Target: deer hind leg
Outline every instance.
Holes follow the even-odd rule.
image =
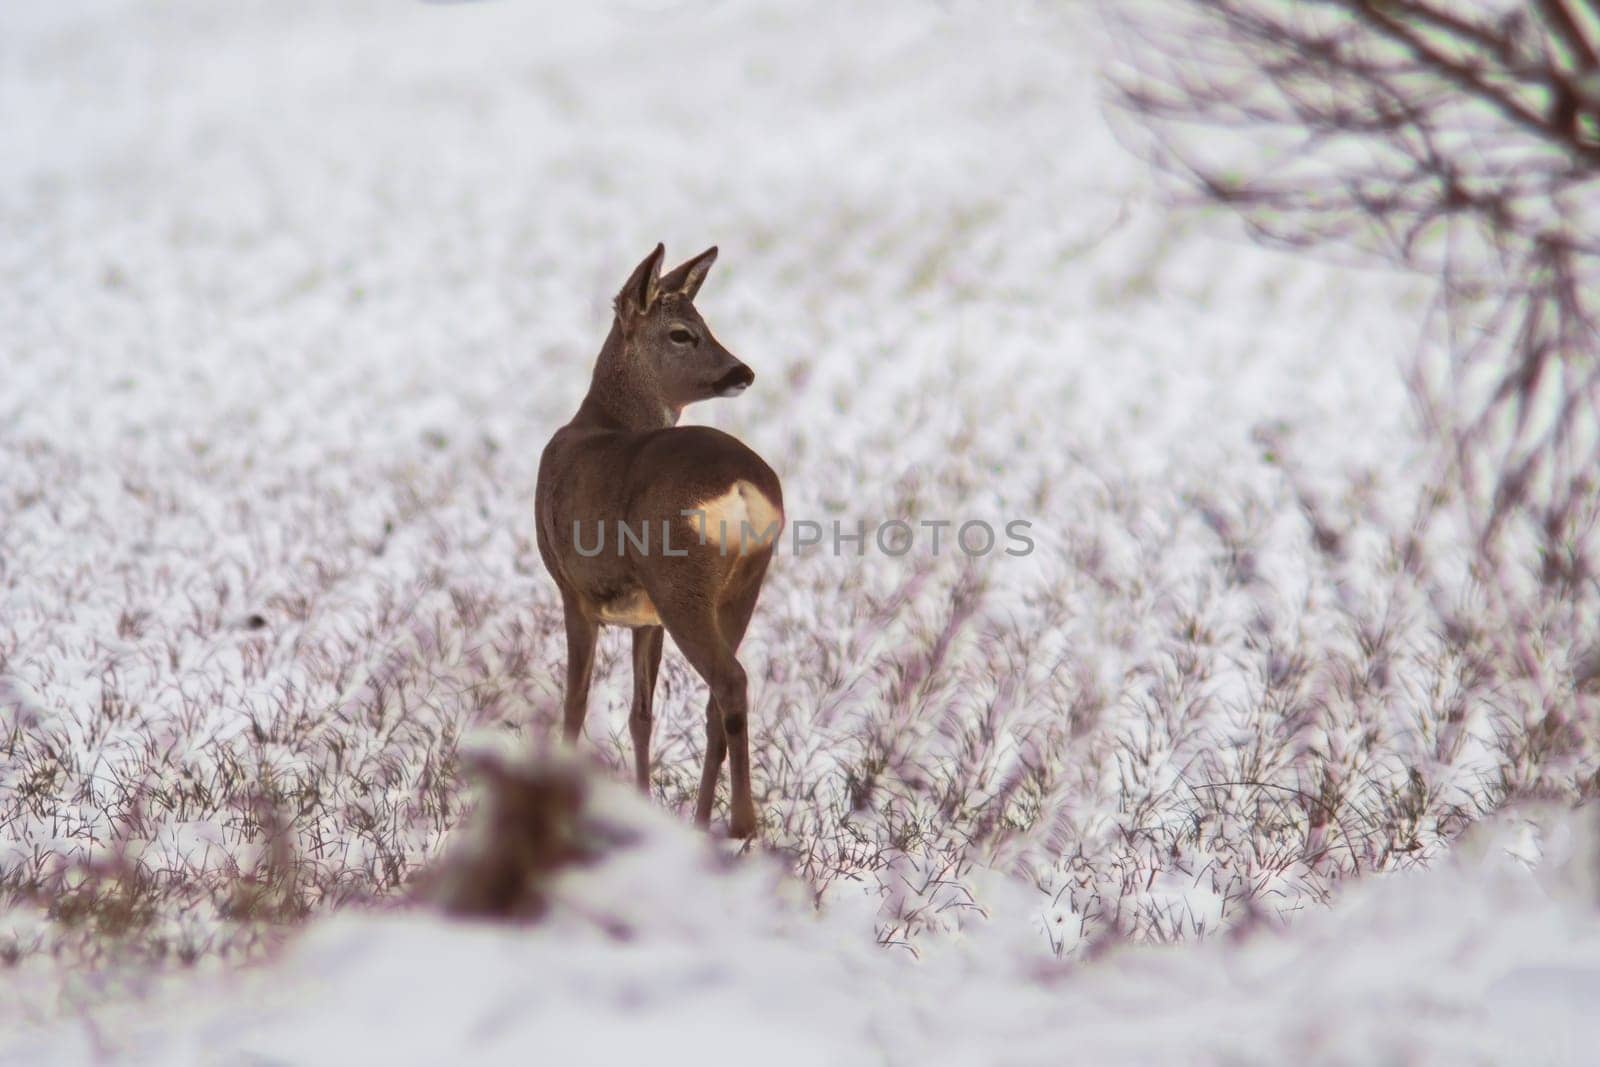
[[[653,717],[653,695],[662,654],[663,630],[661,626],[646,626],[633,629],[633,670],[634,690],[629,722],[635,756],[636,783],[639,789],[648,794],[649,790],[650,748]]]
[[[697,813],[709,815],[709,797],[713,795],[724,752],[729,756],[734,780],[729,831],[735,836],[749,836],[755,830],[755,816],[748,777],[746,674],[724,636],[715,608],[707,602],[701,610],[676,615],[658,602],[665,626],[692,667],[708,684],[711,699],[708,708],[718,714],[720,731],[726,746],[716,744],[717,731],[708,728],[708,744]]]
[[[710,707],[720,713],[720,724],[733,772],[733,795],[729,830],[734,836],[749,837],[755,830],[755,813],[750,794],[748,772],[746,675],[724,633],[716,605],[704,597],[691,595],[679,598],[661,597],[655,598],[663,623],[688,662],[710,687]],[[709,817],[709,795],[713,794],[724,751],[715,742],[714,731],[708,729],[708,744],[696,814]]]
[[[563,734],[567,743],[575,743],[581,734],[586,714],[599,624],[586,617],[572,599],[564,599],[564,608],[567,649],[567,683],[564,697]]]
[[[754,833],[756,820],[749,773],[747,682],[735,655],[753,613],[768,559],[765,555],[745,561],[728,598],[713,610],[697,605],[690,614],[700,617],[697,625],[683,628],[686,634],[666,623],[692,666],[706,679],[710,690],[706,711],[706,751],[695,814],[696,822],[705,826],[710,820],[722,764],[726,757],[731,765],[730,834],[744,838]],[[709,623],[708,614],[716,619],[714,626]]]
[[[696,804],[695,821],[700,827],[709,825],[722,765],[727,753],[726,735],[723,726],[721,713],[714,697],[708,697],[706,708],[706,743],[701,782]]]

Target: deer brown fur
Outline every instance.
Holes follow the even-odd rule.
[[[542,557],[562,596],[568,652],[563,735],[572,743],[582,733],[599,627],[612,624],[632,628],[634,685],[630,718],[637,785],[648,791],[653,697],[665,630],[708,687],[705,760],[695,812],[697,823],[708,824],[724,757],[731,768],[730,834],[747,838],[757,828],[749,772],[747,680],[736,653],[755,607],[783,519],[780,479],[760,457],[732,436],[710,427],[677,427],[682,408],[695,401],[741,393],[755,374],[715,339],[692,303],[718,251],[713,247],[662,276],[660,244],[635,270],[615,300],[615,318],[598,358],[589,391],[572,420],[556,432],[542,454],[537,485],[537,539]]]

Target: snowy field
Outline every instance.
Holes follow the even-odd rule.
[[[1591,824],[1558,813],[1600,783],[1594,733],[1550,739],[1473,635],[1496,621],[1473,586],[1453,589],[1463,626],[1444,626],[1396,547],[1433,469],[1403,383],[1430,293],[1416,281],[1253,248],[1223,219],[1173,210],[1107,123],[1095,73],[1108,47],[1088,5],[976,4],[443,4],[87,0],[0,13],[0,759],[0,1059],[39,1064],[122,1055],[151,1062],[336,1063],[380,1040],[383,1062],[610,1062],[636,1048],[673,1063],[710,1040],[785,1062],[1141,1062],[1286,1060],[1487,1062],[1582,1061],[1581,1011],[1600,991]],[[758,374],[750,392],[687,413],[743,437],[782,475],[789,519],[868,527],[868,549],[779,554],[746,642],[759,838],[745,854],[708,846],[685,826],[698,780],[704,689],[669,645],[658,693],[653,810],[604,784],[629,775],[627,635],[604,638],[584,745],[601,817],[633,825],[639,843],[562,879],[545,923],[506,929],[387,909],[445,852],[471,801],[456,750],[463,739],[541,749],[556,733],[564,652],[558,601],[531,542],[538,450],[581,399],[621,281],[658,239],[673,263],[714,243],[722,254],[696,304],[721,340]],[[869,532],[886,520],[1031,522],[1032,554],[878,553]],[[1428,543],[1448,574],[1456,546]]]
[[[1600,992],[1597,825],[1544,809],[1495,818],[1468,831],[1438,870],[1353,886],[1330,912],[1303,916],[1288,935],[1263,932],[1182,949],[1122,947],[1087,964],[1041,959],[1011,931],[983,926],[916,961],[872,944],[873,908],[844,905],[819,913],[776,864],[756,856],[730,865],[693,832],[613,786],[588,798],[586,831],[632,841],[591,866],[562,874],[548,886],[548,911],[535,928],[466,923],[418,913],[346,914],[315,924],[269,967],[243,972],[220,986],[203,972],[177,975],[133,1002],[112,1001],[55,1028],[24,1032],[0,1062],[31,1065],[116,1060],[153,1064],[585,1064],[718,1062],[747,1054],[784,1067],[824,1064],[1592,1063],[1600,1026],[1591,1009]]]

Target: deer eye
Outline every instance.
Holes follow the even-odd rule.
[[[669,332],[669,338],[674,344],[685,345],[693,343],[696,339],[694,334],[690,331],[682,327],[673,327]]]

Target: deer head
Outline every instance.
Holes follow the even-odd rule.
[[[664,250],[659,243],[632,273],[615,300],[615,356],[604,369],[620,385],[668,412],[671,423],[684,406],[704,399],[736,396],[753,382],[755,373],[717,340],[692,303],[718,253],[714,246],[663,275],[660,271]]]

